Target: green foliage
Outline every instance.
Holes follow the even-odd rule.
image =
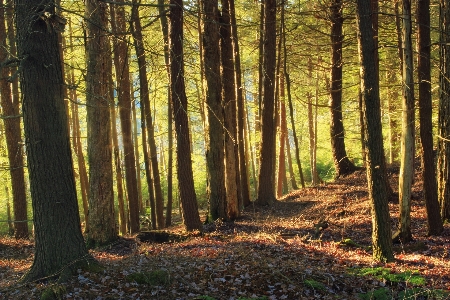
[[[147,284],[152,286],[165,285],[169,283],[170,281],[170,276],[168,272],[163,270],[152,270],[154,271],[144,272],[138,272],[130,274],[126,276],[126,280],[131,282],[135,282],[139,284]]]
[[[358,295],[360,299],[365,300],[387,300],[392,299],[392,296],[389,290],[385,288],[380,288],[369,292],[365,294],[360,294]]]
[[[317,290],[324,290],[325,288],[324,284],[323,284],[320,282],[316,281],[312,279],[306,279],[302,282],[307,286]]]
[[[40,299],[43,300],[60,300],[64,299],[64,295],[66,294],[66,289],[64,286],[60,285],[53,285],[49,287],[48,287],[42,291]]]
[[[406,282],[412,285],[417,286],[425,285],[426,281],[425,278],[419,275],[418,271],[409,271],[402,272],[397,274],[392,272],[389,268],[378,267],[376,268],[363,268],[354,270],[349,273],[351,273],[360,276],[372,276],[378,279],[387,281],[391,283]]]
[[[408,289],[400,292],[398,295],[398,300],[402,300],[425,299],[433,299],[440,300],[447,299],[450,295],[450,293],[446,292],[442,290],[437,290],[421,288],[411,288],[413,289]]]
[[[201,295],[203,296],[199,296],[194,299],[196,300],[215,300],[217,299],[206,295]]]

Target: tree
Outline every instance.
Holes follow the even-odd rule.
[[[115,223],[113,183],[112,172],[112,152],[111,143],[110,104],[112,100],[110,96],[110,82],[111,66],[110,62],[111,54],[108,37],[105,33],[108,18],[107,5],[103,2],[95,0],[88,0],[86,4],[86,15],[87,19],[86,30],[86,54],[87,58],[86,75],[86,92],[87,114],[88,140],[89,186],[89,231],[87,235],[88,244],[93,246],[105,244],[117,238],[117,232]]]
[[[430,47],[431,43],[430,34],[430,0],[419,0],[417,3],[417,37],[418,59],[419,100],[420,134],[422,161],[421,159],[423,187],[427,213],[428,231],[428,235],[440,235],[443,229],[442,219],[440,218],[439,205],[437,195],[436,168],[434,162],[433,141],[432,106],[430,56]]]
[[[394,258],[392,250],[390,219],[387,199],[388,197],[385,182],[385,178],[386,174],[385,170],[381,118],[379,88],[379,84],[376,77],[376,66],[373,55],[375,48],[370,18],[371,12],[370,2],[363,0],[357,0],[357,18],[360,61],[361,86],[365,131],[364,138],[367,162],[367,176],[369,195],[371,201],[372,213],[372,233],[373,255],[374,259],[380,261],[392,261]]]
[[[414,173],[414,125],[414,93],[413,70],[412,45],[411,36],[412,27],[411,22],[411,4],[410,0],[403,0],[402,5],[402,38],[403,60],[402,74],[403,80],[402,124],[401,153],[401,163],[399,179],[399,199],[400,221],[398,234],[401,241],[405,243],[412,240],[410,210],[411,212],[411,192]]]
[[[128,54],[128,43],[122,36],[118,39],[117,35],[123,35],[126,30],[125,11],[123,5],[119,5],[114,8],[115,12],[115,19],[111,19],[111,27],[116,36],[113,40],[114,50],[114,61],[117,85],[118,103],[120,120],[122,132],[122,137],[124,156],[126,184],[128,200],[129,216],[130,222],[129,229],[132,234],[140,231],[139,214],[139,204],[137,188],[136,167],[136,163],[134,151],[132,131],[131,108],[131,88],[129,67]],[[118,0],[119,4],[124,0]]]
[[[208,140],[206,156],[207,156],[208,178],[209,216],[212,222],[218,218],[227,219],[227,210],[226,205],[227,197],[225,183],[224,148],[224,134],[223,121],[224,123],[222,100],[222,86],[220,68],[219,27],[219,21],[218,0],[203,1],[204,22],[203,23],[203,47],[204,71],[206,83],[206,97],[208,121]]]
[[[439,166],[437,174],[438,188],[438,196],[441,212],[441,218],[444,220],[450,220],[450,80],[449,82],[450,74],[450,6],[448,1],[440,0],[440,67],[439,78],[440,83],[439,96],[438,129],[438,156],[437,165]]]
[[[234,221],[240,214],[240,209],[239,200],[241,192],[241,186],[239,172],[239,163],[237,133],[237,112],[235,82],[235,75],[233,55],[233,44],[231,30],[231,20],[228,0],[222,0],[222,12],[220,20],[220,50],[221,64],[222,98],[224,114],[224,121],[225,161],[225,180],[226,192],[227,218]]]
[[[171,98],[177,137],[177,170],[178,186],[180,194],[180,199],[185,227],[187,231],[201,230],[202,226],[198,212],[198,206],[194,186],[189,135],[187,101],[184,80],[183,36],[183,0],[170,0],[170,61],[170,82]]]
[[[332,152],[335,169],[335,176],[336,178],[350,174],[357,170],[357,169],[347,156],[344,139],[344,132],[342,106],[342,72],[343,68],[342,53],[343,31],[342,0],[333,0],[330,6],[331,36],[331,74],[330,97],[330,104],[331,120],[330,127]]]
[[[149,89],[146,68],[146,57],[142,34],[142,28],[139,15],[138,6],[134,5],[132,9],[132,28],[139,69],[139,77],[140,91],[141,107],[144,111],[146,128],[147,128],[148,142],[153,180],[155,196],[156,219],[158,228],[165,228],[164,215],[164,202],[159,171],[159,167],[157,157],[157,150],[154,131],[153,120],[150,105]]]
[[[11,90],[11,85],[8,81],[10,70],[4,66],[0,72],[0,102],[3,114],[3,121],[5,128],[5,132],[8,154],[9,168],[11,179],[11,183],[13,195],[14,225],[14,234],[15,238],[28,238],[29,233],[28,226],[27,207],[24,170],[23,167],[24,163],[20,124],[19,107],[19,101],[18,97],[13,97]],[[0,61],[4,62],[8,59],[7,48],[7,33],[5,25],[5,8],[2,1],[0,1]],[[12,51],[14,56],[16,51]]]
[[[64,19],[56,14],[53,1],[39,1],[15,0],[18,56],[20,60],[20,74],[23,105],[24,126],[34,223],[35,235],[35,255],[32,267],[22,280],[26,282],[40,279],[49,276],[59,276],[63,278],[93,259],[88,252],[82,236],[68,132],[66,111],[63,90],[64,81],[62,73],[58,44],[58,35],[64,24]]]
[[[260,152],[260,162],[259,160],[260,169],[258,179],[258,193],[256,203],[260,205],[270,205],[275,201],[274,180],[274,167],[273,163],[275,155],[275,149],[274,144],[275,140],[274,127],[275,91],[275,77],[276,55],[276,0],[266,0],[264,6],[264,27],[263,68],[264,80],[262,108],[262,126]]]
[[[248,171],[247,161],[246,157],[248,156],[248,148],[246,145],[247,140],[245,136],[245,122],[246,118],[244,105],[243,88],[242,84],[240,51],[238,38],[236,17],[234,0],[229,0],[229,6],[231,27],[233,44],[235,79],[237,114],[238,145],[239,157],[239,167],[237,170],[240,177],[240,186],[242,202],[244,207],[251,204],[249,188]]]

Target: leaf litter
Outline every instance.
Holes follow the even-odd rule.
[[[412,230],[415,241],[409,244],[395,246],[396,261],[388,264],[375,263],[372,259],[371,246],[371,216],[364,171],[349,176],[324,185],[294,191],[280,199],[271,207],[248,206],[239,219],[233,222],[215,222],[204,226],[204,233],[185,235],[182,224],[165,229],[169,234],[184,236],[180,241],[163,243],[141,242],[134,236],[120,238],[117,242],[101,249],[91,250],[92,255],[105,267],[103,271],[95,273],[81,270],[66,283],[42,282],[19,284],[18,281],[31,265],[33,260],[33,242],[3,237],[0,241],[0,299],[40,299],[44,291],[51,288],[56,299],[255,299],[376,299],[382,294],[389,299],[406,299],[408,294],[413,299],[450,299],[450,227],[447,223],[441,236],[427,236],[425,205],[421,191],[422,184],[419,179],[415,181],[412,203]],[[392,231],[396,229],[398,221],[398,204],[394,200],[390,205]],[[391,177],[393,188],[397,178],[394,173]],[[320,222],[326,222],[327,226],[317,227]],[[409,278],[403,274],[414,274]],[[404,278],[395,281],[390,278]]]

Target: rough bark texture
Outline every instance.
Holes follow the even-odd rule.
[[[258,179],[258,194],[256,203],[260,205],[270,205],[275,201],[274,180],[273,182],[274,170],[273,164],[275,155],[274,150],[275,135],[274,135],[275,83],[276,51],[276,0],[266,0],[264,6],[264,45],[263,50],[264,59],[263,66],[264,82],[262,112],[262,130],[261,135],[260,158],[259,164],[260,168]]]
[[[438,162],[437,160],[438,195],[441,211],[441,218],[444,220],[450,220],[450,80],[449,82],[450,74],[450,5],[448,1],[440,0],[440,30],[441,34],[440,39],[440,90],[438,126]]]
[[[149,151],[152,171],[155,196],[156,219],[158,228],[165,228],[164,213],[164,202],[159,171],[159,166],[157,158],[157,150],[154,132],[153,120],[150,105],[149,90],[146,66],[147,68],[145,51],[142,34],[142,28],[137,7],[138,6],[133,6],[133,22],[134,28],[133,33],[135,41],[135,47],[138,60],[139,71],[140,93],[142,109],[144,109],[148,140]]]
[[[109,90],[111,69],[110,64],[111,53],[109,45],[109,40],[102,28],[107,28],[107,5],[103,2],[95,0],[88,0],[86,4],[86,15],[89,21],[86,25],[86,47],[87,61],[86,88],[88,147],[89,179],[89,222],[88,243],[94,246],[107,243],[116,238],[117,234],[114,213],[114,200],[112,170],[112,155],[110,113],[110,97]]]
[[[194,186],[191,156],[189,137],[187,99],[185,91],[184,76],[183,41],[183,0],[170,0],[170,51],[171,97],[177,137],[177,174],[179,191],[183,217],[186,230],[190,231],[195,230],[201,230],[202,226],[198,212],[198,206]]]
[[[399,220],[399,238],[405,243],[412,240],[411,227],[411,191],[414,173],[414,144],[415,132],[414,103],[413,61],[411,34],[412,29],[411,20],[411,4],[410,0],[403,0],[402,4],[402,38],[403,60],[402,72],[403,82],[402,121],[401,156],[401,162],[399,178],[399,209],[400,213]]]
[[[229,0],[222,0],[222,15],[220,19],[220,42],[221,62],[222,98],[224,110],[224,126],[225,156],[225,178],[226,192],[227,218],[234,221],[240,214],[239,196],[240,192],[239,159],[237,144],[237,122],[236,118],[237,114],[235,82],[234,78],[235,74],[233,56],[233,46],[231,32],[231,26],[229,10]]]
[[[11,73],[7,67],[2,67],[0,73],[0,92],[1,96],[0,101],[2,109],[8,155],[9,167],[13,197],[14,225],[14,234],[15,238],[28,238],[29,234],[28,225],[26,191],[25,184],[23,151],[20,124],[19,109],[19,101],[18,97],[13,97],[11,89],[12,87],[8,79]],[[5,24],[5,8],[2,0],[0,3],[0,61],[3,62],[8,58],[7,35]]]
[[[343,36],[342,29],[343,25],[342,6],[342,0],[333,0],[330,9],[331,33],[331,75],[330,98],[331,123],[330,124],[331,142],[333,158],[335,169],[335,176],[336,178],[350,174],[357,170],[354,164],[348,159],[346,151],[344,137],[344,132],[342,106],[342,72],[343,68],[342,53],[342,46]]]
[[[241,63],[236,20],[234,0],[229,0],[229,6],[233,44],[234,59],[235,77],[235,81],[237,113],[238,146],[239,156],[239,168],[238,170],[240,178],[240,186],[242,205],[245,207],[251,204],[249,187],[248,160],[246,159],[248,156],[248,147],[246,147],[246,136],[245,125],[246,115],[245,113],[243,91],[241,75]]]
[[[203,29],[203,51],[206,95],[209,135],[207,149],[208,182],[209,204],[209,215],[212,222],[218,218],[227,219],[227,199],[225,183],[224,148],[224,123],[222,99],[222,86],[220,72],[219,24],[218,1],[203,1],[203,10],[204,14]]]
[[[92,259],[85,245],[81,230],[75,183],[74,179],[66,112],[63,95],[63,87],[64,83],[58,45],[58,19],[51,1],[38,2],[23,0],[15,0],[16,16],[18,56],[21,60],[21,82],[25,136],[35,232],[35,253],[33,265],[28,273],[23,277],[23,281],[32,281],[48,276],[65,276]]]
[[[437,189],[436,172],[433,147],[432,103],[431,84],[430,47],[431,42],[430,35],[430,0],[417,0],[417,32],[418,64],[419,97],[420,134],[422,161],[422,174],[423,186],[427,212],[428,232],[429,235],[438,235],[442,233],[443,227],[442,220],[440,217],[439,204],[437,196]]]
[[[371,200],[372,212],[372,233],[373,255],[374,259],[378,261],[394,261],[392,247],[389,210],[385,181],[386,171],[385,173],[383,144],[379,90],[379,84],[376,78],[376,65],[373,58],[373,54],[376,50],[374,46],[373,35],[370,18],[370,2],[363,0],[357,0],[357,17],[360,60],[361,87],[365,127],[365,140],[367,155],[367,173],[369,196]]]
[[[117,87],[120,120],[122,133],[122,138],[124,155],[126,186],[128,199],[130,224],[129,229],[132,234],[140,231],[139,216],[139,203],[137,189],[136,169],[134,149],[132,135],[131,102],[131,86],[129,72],[128,49],[128,42],[122,37],[114,39],[114,59]],[[122,4],[115,7],[115,20],[111,21],[113,31],[117,35],[123,35],[126,31],[126,23],[124,7]],[[118,0],[118,2],[123,2],[123,0]]]

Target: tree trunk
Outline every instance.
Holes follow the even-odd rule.
[[[438,125],[438,155],[437,166],[438,196],[441,212],[441,218],[444,220],[450,220],[450,133],[450,51],[450,6],[448,1],[441,0],[440,3],[440,64],[440,78]]]
[[[227,219],[233,220],[240,216],[240,207],[239,203],[240,187],[239,164],[237,133],[237,114],[235,82],[235,74],[233,56],[233,46],[231,32],[231,25],[228,0],[222,0],[222,15],[220,19],[220,47],[222,71],[221,76],[222,96],[224,115],[225,171],[226,200],[227,210]]]
[[[141,102],[145,102],[142,108],[144,109],[145,115],[145,119],[147,128],[149,152],[150,156],[154,187],[155,197],[156,215],[158,228],[165,228],[164,213],[164,201],[162,192],[158,161],[157,158],[157,150],[154,132],[153,120],[150,107],[149,91],[146,67],[147,68],[145,51],[142,34],[142,27],[141,25],[137,5],[133,6],[133,7],[133,23],[134,27],[133,34],[134,35],[136,52],[138,58]]]
[[[39,2],[15,0],[18,56],[21,60],[21,85],[23,104],[24,125],[32,202],[35,233],[35,252],[33,266],[21,280],[27,282],[42,279],[48,276],[59,277],[63,280],[73,272],[93,259],[89,254],[82,236],[73,169],[67,123],[67,118],[63,95],[63,79],[58,44],[58,36],[62,24],[53,21],[62,19],[54,13],[56,12],[52,1]]]
[[[286,40],[285,35],[283,35],[283,44],[284,60],[283,58],[284,66],[283,65],[284,73],[284,78],[285,76],[287,95],[288,101],[291,126],[294,141],[295,151],[295,156],[297,164],[299,171],[300,181],[302,188],[305,188],[305,185],[303,173],[300,157],[300,152],[297,134],[296,135],[296,130],[294,118],[294,113],[293,109],[289,74],[287,68],[287,61]]]
[[[184,76],[183,41],[183,0],[170,0],[170,63],[170,70],[171,78],[170,82],[171,98],[174,116],[177,138],[177,173],[180,198],[185,227],[187,231],[201,230],[202,226],[198,212],[198,206],[194,186],[190,146],[189,139],[187,100],[185,91]]]
[[[89,177],[89,230],[87,238],[89,244],[95,246],[107,243],[113,240],[117,237],[114,214],[114,200],[112,170],[112,162],[110,126],[110,96],[109,91],[111,70],[109,61],[111,57],[108,37],[104,33],[102,28],[107,28],[107,6],[102,2],[91,0],[86,2],[86,16],[90,17],[86,30],[87,39],[86,43],[87,63],[86,88],[88,147]]]
[[[165,223],[166,227],[171,226],[171,221],[173,198],[173,131],[173,117],[171,100],[170,83],[167,88],[168,108],[168,151],[167,184],[167,195],[166,216]],[[164,5],[165,1],[163,0],[158,0],[159,17],[160,21],[161,29],[163,34],[164,46],[164,55],[167,73],[168,77],[168,81],[170,82],[169,41],[169,35],[167,18]]]
[[[116,123],[117,119],[116,116],[116,109],[115,105],[112,105],[110,110],[111,122],[111,136],[113,148],[114,161],[114,165],[116,173],[116,178],[118,206],[119,218],[118,218],[120,234],[124,235],[127,234],[127,230],[129,221],[127,216],[126,201],[124,193],[123,184],[123,176],[119,145],[118,140],[118,136]],[[109,91],[110,99],[114,99],[114,95],[112,75],[111,73],[108,77],[109,77],[110,84]],[[112,71],[112,62],[108,61],[110,66]]]
[[[410,0],[403,0],[402,19],[402,38],[403,60],[402,76],[404,81],[403,88],[402,115],[402,129],[401,152],[401,164],[399,178],[399,209],[400,213],[399,220],[399,237],[404,244],[412,240],[411,227],[411,192],[414,173],[414,132],[415,128],[414,111],[414,93],[412,49],[411,32],[412,28],[411,21],[411,4]]]
[[[420,133],[422,161],[422,176],[424,193],[427,213],[428,229],[428,235],[438,235],[442,233],[443,229],[442,219],[440,217],[439,204],[437,194],[436,169],[434,164],[433,137],[432,108],[431,79],[430,52],[431,39],[430,38],[430,0],[419,0],[417,3],[417,34],[418,62],[419,99]]]
[[[388,262],[394,260],[392,248],[389,210],[385,180],[386,174],[384,162],[384,157],[379,90],[379,84],[376,78],[376,65],[373,54],[375,50],[373,34],[370,17],[371,8],[369,2],[364,0],[357,0],[357,18],[360,60],[361,88],[365,127],[365,140],[367,155],[367,177],[369,193],[372,209],[372,232],[373,258],[378,261],[384,261]]]
[[[219,23],[218,0],[203,1],[203,9],[204,15],[203,28],[203,56],[204,60],[206,87],[206,100],[208,107],[208,119],[209,135],[206,155],[207,159],[208,172],[209,212],[210,222],[220,218],[227,219],[227,197],[225,183],[224,148],[224,131],[223,126],[224,122],[223,113],[223,107],[221,94],[222,88],[220,73],[220,64],[219,31]]]
[[[280,87],[280,117],[280,121],[279,125],[280,129],[279,144],[280,150],[279,157],[277,183],[277,197],[281,197],[283,194],[283,182],[286,177],[286,166],[285,162],[286,158],[286,148],[287,132],[286,115],[286,111],[284,99],[284,76],[280,73],[279,77]]]
[[[4,66],[0,72],[0,102],[2,109],[6,140],[13,198],[14,224],[14,235],[16,239],[25,238],[29,236],[27,211],[26,190],[25,186],[23,149],[21,135],[19,109],[19,101],[18,97],[13,97],[11,90],[11,85],[8,81],[10,70]],[[2,0],[0,3],[0,61],[4,62],[8,58],[7,49],[7,33],[5,25],[5,8]],[[14,49],[12,55],[16,54]]]
[[[114,50],[113,48],[115,70],[117,83],[117,87],[120,121],[121,125],[125,167],[126,186],[127,190],[130,224],[129,225],[130,233],[136,233],[140,231],[139,214],[139,207],[137,189],[136,168],[133,142],[132,137],[131,106],[131,100],[128,52],[128,44],[124,34],[126,31],[126,24],[124,7],[119,5],[114,8],[115,12],[115,19],[111,19],[111,27],[116,36],[120,34],[120,38],[115,37],[113,40]],[[124,0],[118,0],[119,4]]]
[[[131,85],[132,108],[132,113],[133,129],[132,131],[133,135],[133,139],[134,149],[136,161],[136,167],[137,189],[137,193],[138,197],[139,209],[140,214],[145,214],[145,210],[144,203],[142,197],[142,182],[141,177],[140,160],[140,156],[138,136],[138,123],[136,109],[136,98],[135,100],[133,94],[134,96],[133,82]]]
[[[80,189],[82,198],[84,218],[85,224],[85,231],[88,232],[89,230],[89,212],[88,195],[89,179],[87,173],[85,160],[82,146],[79,119],[78,105],[76,102],[77,97],[77,93],[76,89],[71,89],[70,94],[70,98],[72,102],[71,108],[72,112],[72,118],[73,146],[77,157],[78,167],[78,171],[80,179]],[[70,79],[69,84],[73,86],[75,85],[75,80],[73,68],[70,73]],[[73,44],[71,40],[71,45]]]
[[[248,148],[246,148],[245,139],[246,141],[245,128],[245,122],[246,118],[241,75],[241,64],[237,28],[235,9],[235,0],[229,0],[229,8],[230,14],[233,45],[235,78],[235,82],[237,113],[238,147],[239,157],[239,168],[237,169],[240,177],[240,184],[242,204],[245,207],[251,204],[249,187],[247,157]]]
[[[260,170],[258,178],[258,194],[256,203],[260,205],[271,205],[276,200],[275,196],[273,176],[274,165],[273,164],[275,154],[274,151],[275,149],[274,144],[275,140],[274,131],[275,87],[276,48],[276,0],[266,0],[264,6],[264,60],[263,64],[264,80],[262,122],[262,127],[260,153]]]
[[[341,0],[333,0],[330,9],[331,33],[331,47],[332,51],[331,66],[330,105],[331,119],[330,127],[331,137],[331,145],[335,170],[335,177],[338,178],[352,173],[357,170],[357,169],[347,156],[344,139],[344,132],[342,106],[342,67],[343,63],[342,58],[342,44],[343,38],[342,29],[343,25],[342,6]]]

